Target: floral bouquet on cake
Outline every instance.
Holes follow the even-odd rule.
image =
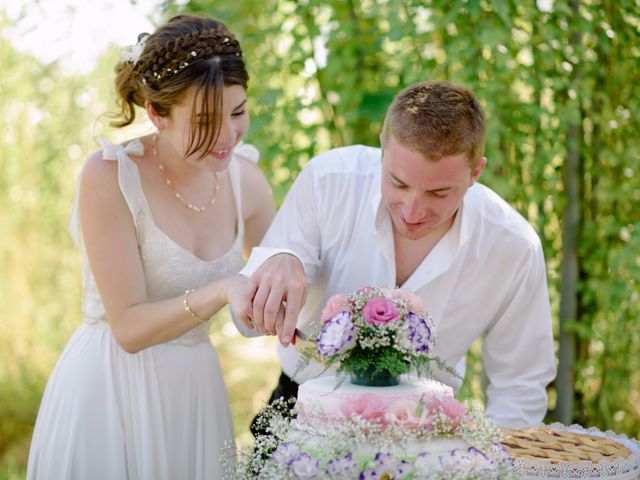
[[[306,357],[323,363],[327,368],[337,365],[337,371],[350,374],[352,383],[371,386],[390,386],[398,384],[399,376],[413,369],[421,376],[431,373],[431,363],[435,362],[440,368],[454,374],[450,368],[437,358],[432,356],[435,341],[433,320],[426,312],[419,298],[411,292],[395,289],[366,287],[349,295],[337,294],[330,298],[322,311],[320,329],[316,336],[317,348],[302,350]]]

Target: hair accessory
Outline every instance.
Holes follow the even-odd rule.
[[[162,80],[163,78],[167,78],[172,76],[178,73],[191,64],[187,61],[182,61],[177,65],[173,68],[169,67],[159,71],[155,71],[152,73],[154,78],[158,80]],[[197,57],[198,53],[195,49],[190,52],[190,57]],[[143,82],[146,86],[146,83],[143,77]]]
[[[128,62],[135,65],[139,59],[144,49],[147,40],[150,35],[146,33],[143,33],[138,36],[138,41],[136,44],[125,47],[121,52],[120,59],[120,63]]]
[[[218,172],[214,172],[215,187],[211,198],[208,204],[204,206],[196,206],[184,199],[180,193],[176,191],[171,180],[167,177],[165,166],[159,162],[158,158],[157,139],[158,135],[154,133],[153,136],[153,140],[152,149],[153,155],[164,178],[165,183],[171,190],[175,198],[187,208],[198,213],[202,213],[215,204],[220,186],[218,175]]]
[[[156,70],[147,70],[142,73],[143,82],[146,86],[149,83],[153,84],[176,75],[190,65],[189,60],[195,61],[196,57],[200,57],[208,51],[200,46],[195,46],[189,47],[192,49],[180,54],[180,56],[186,55],[187,59],[183,60],[177,58],[166,61],[162,60],[162,54],[159,65],[155,66]],[[233,37],[224,35],[221,40],[214,40],[223,44],[226,48],[222,50],[227,50],[230,48],[235,51],[225,53],[221,52],[215,53],[212,55],[233,55],[237,57],[242,57],[242,52],[239,46]]]
[[[203,323],[206,323],[207,321],[199,316],[191,309],[189,304],[188,302],[188,298],[189,294],[193,293],[195,290],[191,289],[189,289],[185,291],[183,299],[183,303],[185,311],[191,316],[197,319]]]

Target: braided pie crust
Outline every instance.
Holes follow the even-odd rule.
[[[511,455],[516,458],[523,458],[530,461],[545,461],[553,464],[563,461],[573,462],[588,461],[596,463],[602,460],[613,461],[618,458],[627,458],[631,455],[631,451],[620,443],[609,439],[593,435],[541,428],[530,428],[517,430],[503,429],[504,437],[503,444]]]

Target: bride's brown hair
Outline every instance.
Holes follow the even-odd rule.
[[[118,94],[119,116],[121,120],[113,122],[114,126],[123,127],[132,123],[136,116],[135,106],[144,107],[147,101],[161,117],[169,116],[174,105],[180,102],[189,88],[195,88],[191,109],[192,121],[191,133],[186,155],[190,155],[198,151],[207,152],[212,150],[219,136],[222,110],[222,91],[224,86],[237,85],[247,88],[248,76],[239,42],[223,23],[217,20],[193,15],[179,15],[172,18],[152,34],[140,34],[139,43],[144,45],[139,58],[120,62],[116,67],[116,90]]]

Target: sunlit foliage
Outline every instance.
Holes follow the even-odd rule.
[[[543,238],[556,331],[561,294],[562,229],[567,198],[565,169],[569,153],[578,154],[579,218],[575,256],[578,260],[577,316],[564,323],[576,341],[573,417],[575,421],[637,436],[640,431],[640,182],[640,100],[638,76],[640,61],[640,13],[637,1],[590,0],[521,2],[513,0],[480,1],[354,0],[194,0],[178,8],[167,2],[170,12],[185,9],[221,17],[242,40],[251,76],[249,95],[253,126],[247,140],[260,147],[262,165],[280,202],[299,170],[312,156],[331,147],[355,143],[376,145],[386,107],[398,89],[418,80],[443,79],[466,84],[476,91],[488,114],[489,130],[486,152],[489,164],[482,178],[526,216]],[[89,76],[68,76],[54,64],[43,67],[27,54],[18,53],[0,36],[0,239],[0,303],[3,313],[0,325],[0,478],[22,478],[29,438],[45,382],[69,335],[80,322],[80,259],[67,234],[66,225],[78,172],[86,155],[98,146],[92,137],[103,134],[116,141],[151,129],[143,122],[127,132],[115,132],[102,114],[113,109],[112,69],[117,53],[111,50]],[[251,416],[264,401],[278,373],[271,340],[242,341],[222,314],[212,333],[225,373],[239,442],[246,443],[250,438],[246,429]],[[479,343],[471,354],[463,396],[482,397],[481,366],[478,361]],[[550,409],[554,409],[560,385],[550,386]],[[6,23],[0,11],[0,29]]]

